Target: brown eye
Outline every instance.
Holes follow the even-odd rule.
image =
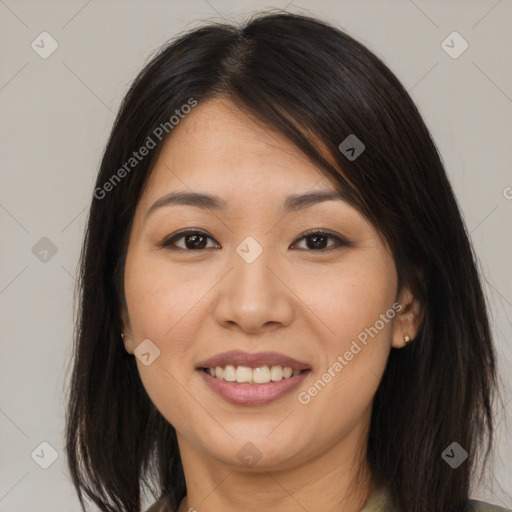
[[[306,240],[306,249],[315,252],[329,251],[336,248],[344,246],[351,246],[350,242],[336,235],[326,232],[318,230],[311,230],[303,234],[299,241]],[[329,239],[334,240],[334,244],[327,245]],[[291,247],[295,249],[295,244]]]
[[[207,239],[214,240],[202,231],[185,231],[187,232],[182,232],[167,239],[160,246],[170,249],[187,250],[189,251],[200,250],[207,248]],[[177,241],[182,240],[184,241],[183,245],[178,245]]]
[[[220,248],[219,244],[208,247],[208,240],[214,239],[202,231],[190,230],[178,233],[163,241],[160,246],[171,250],[198,251],[210,248]],[[351,243],[339,236],[324,231],[316,230],[310,230],[302,235],[297,241],[306,240],[306,247],[299,250],[307,250],[310,252],[327,252],[338,247],[351,246]],[[334,240],[333,244],[328,245],[328,240]],[[297,242],[290,248],[296,249]],[[183,240],[180,245],[177,243]]]

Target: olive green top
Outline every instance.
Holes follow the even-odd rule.
[[[387,490],[383,488],[374,492],[366,504],[361,512],[397,512],[390,508],[389,501],[389,496]],[[468,508],[468,512],[512,512],[512,509],[500,507],[482,501],[470,500],[470,507]],[[172,512],[166,499],[162,498],[152,505],[146,512]]]
[[[384,487],[374,492],[361,512],[395,512],[397,511],[389,506],[389,496],[387,491]],[[512,510],[510,509],[474,500],[470,500],[469,505],[468,512],[512,512]]]
[[[372,495],[361,512],[396,512],[395,509],[390,508],[388,493],[385,488],[381,488],[373,493]],[[510,509],[474,500],[470,500],[470,507],[468,508],[468,512],[512,512],[512,510]],[[146,512],[172,512],[169,507],[166,499],[162,498],[152,505]]]

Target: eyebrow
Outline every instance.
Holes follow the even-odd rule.
[[[216,210],[217,211],[225,211],[228,207],[227,202],[217,196],[204,193],[192,192],[187,192],[173,192],[166,195],[157,200],[149,209],[145,217],[146,220],[155,210],[165,206],[182,205],[194,206],[199,208]],[[281,208],[284,213],[296,211],[310,207],[321,202],[334,200],[345,201],[340,192],[329,190],[323,191],[315,191],[302,194],[291,195],[287,196]]]

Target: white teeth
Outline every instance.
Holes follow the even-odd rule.
[[[235,367],[232,365],[227,365],[224,370],[224,374],[223,379],[228,382],[234,382],[236,379],[235,371]]]
[[[262,367],[258,367],[253,369],[252,374],[252,381],[255,383],[269,383],[271,379],[270,376],[270,371],[267,365]]]
[[[252,382],[252,369],[248,367],[240,366],[238,366],[236,370],[236,381],[239,383],[248,382],[248,383]]]
[[[280,366],[272,366],[270,374],[270,377],[272,381],[280,381],[283,377],[283,368]]]
[[[293,371],[291,367],[283,367],[276,365],[270,367],[265,365],[260,367],[253,368],[245,366],[228,365],[224,368],[220,367],[208,368],[207,371],[211,376],[228,382],[232,382],[256,384],[264,384],[294,377],[300,374],[300,370]]]

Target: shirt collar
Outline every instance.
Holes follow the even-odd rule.
[[[365,505],[361,512],[378,512],[387,511],[389,506],[389,494],[388,490],[384,487],[378,487],[373,493]]]

